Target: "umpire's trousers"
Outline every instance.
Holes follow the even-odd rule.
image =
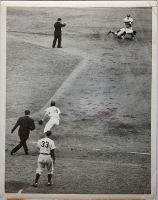
[[[16,152],[22,147],[24,148],[25,153],[28,153],[28,150],[26,142],[28,138],[29,137],[20,137],[20,142],[11,152],[11,153],[15,153]]]
[[[55,46],[58,39],[58,43],[57,48],[61,48],[61,35],[54,35],[54,38],[52,48],[55,48]]]

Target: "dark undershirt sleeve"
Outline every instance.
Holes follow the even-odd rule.
[[[54,161],[55,161],[55,152],[53,148],[51,151],[51,156]]]

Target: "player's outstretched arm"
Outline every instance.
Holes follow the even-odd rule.
[[[61,27],[65,27],[66,25],[66,23],[61,23]]]
[[[45,118],[47,114],[47,112],[46,112],[42,120],[41,118],[38,122],[39,125],[42,125]]]
[[[46,112],[42,120],[43,122],[48,113]]]

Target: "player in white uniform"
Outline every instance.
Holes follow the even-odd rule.
[[[126,15],[128,16],[124,19],[123,23],[124,21],[125,27],[126,28],[122,28],[120,29],[116,32],[110,30],[108,34],[112,33],[113,34],[119,38],[124,39],[126,34],[131,35],[131,36],[134,40],[134,35],[136,35],[136,30],[135,32],[132,28],[133,23],[133,19],[129,16],[131,15]]]
[[[44,133],[45,133],[50,130],[51,130],[51,128],[55,125],[59,125],[60,117],[61,112],[60,109],[55,106],[55,101],[52,101],[51,103],[51,107],[50,107],[45,110],[46,112],[43,119],[42,118],[43,122],[46,116],[50,117],[49,118],[49,120],[46,124],[44,129]]]
[[[118,31],[116,32],[110,30],[108,33],[108,34],[112,33],[113,34],[119,38],[124,39],[126,34],[131,35],[131,36],[134,40],[134,35],[136,35],[136,31],[131,29],[123,28]]]
[[[123,21],[125,25],[125,28],[132,29],[133,23],[133,19],[129,16],[131,15],[127,15],[127,16]]]
[[[125,35],[126,35],[125,28],[120,29],[119,31],[115,32],[110,30],[108,33],[109,35],[111,33],[118,37],[122,39],[124,39]]]
[[[55,163],[55,151],[54,153],[55,146],[54,141],[50,139],[51,133],[51,131],[47,131],[46,133],[46,137],[39,140],[38,142],[38,146],[40,150],[40,153],[38,159],[36,174],[35,181],[31,186],[36,187],[37,187],[37,184],[40,177],[41,173],[45,167],[46,165],[48,172],[48,186],[50,186],[52,185],[51,180],[53,172],[53,166]]]

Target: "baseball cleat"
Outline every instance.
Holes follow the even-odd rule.
[[[37,187],[37,183],[34,183],[30,185],[33,187]]]
[[[51,186],[52,184],[53,183],[48,182],[47,186]]]
[[[111,29],[108,33],[109,35],[111,33]]]

